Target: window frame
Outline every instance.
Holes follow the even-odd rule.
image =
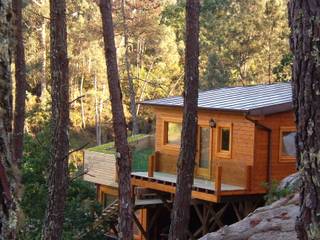
[[[216,129],[216,146],[215,151],[216,157],[231,159],[232,157],[232,150],[233,132],[233,124],[231,123],[218,123]],[[223,128],[228,128],[230,132],[229,137],[229,149],[228,151],[224,150],[223,151],[221,147],[222,141],[222,136],[221,132]]]
[[[279,162],[285,163],[289,163],[296,162],[296,157],[286,155],[282,155],[282,143],[283,133],[286,132],[297,132],[297,131],[296,127],[280,127],[279,134]]]
[[[181,131],[182,129],[182,122],[176,119],[164,119],[163,124],[163,145],[166,147],[178,149],[180,149],[181,144],[177,144],[173,144],[168,142],[168,124],[171,123],[181,124]],[[180,134],[180,143],[181,143],[181,132]]]

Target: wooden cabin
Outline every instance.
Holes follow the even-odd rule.
[[[223,88],[199,93],[198,108],[198,127],[196,165],[194,175],[194,182],[192,194],[192,198],[213,202],[227,201],[230,197],[262,194],[266,193],[265,183],[281,179],[296,171],[295,154],[295,137],[296,131],[292,106],[292,92],[290,83],[280,83],[278,84]],[[151,107],[156,116],[155,147],[155,154],[150,157],[148,172],[132,172],[132,186],[142,187],[170,193],[175,193],[177,162],[180,148],[183,111],[183,97],[170,97],[168,98],[145,101],[141,104]]]
[[[274,180],[279,180],[296,171],[295,156],[295,137],[296,131],[292,106],[292,91],[290,83],[277,83],[279,84],[224,88],[199,92],[198,109],[198,126],[196,163],[192,196],[190,225],[188,229],[191,239],[197,238],[224,225],[239,220],[256,208],[259,201],[266,192],[266,184]],[[155,152],[149,158],[147,168],[143,171],[134,171],[131,176],[134,196],[134,203],[135,239],[165,239],[170,226],[170,210],[175,192],[177,173],[177,161],[180,149],[183,107],[183,98],[178,96],[161,99],[150,100],[140,103],[152,110],[156,116],[155,139],[153,143]],[[117,198],[117,183],[110,184],[109,177],[115,178],[111,182],[116,182],[115,175],[110,170],[115,171],[115,160],[108,160],[110,156],[101,158],[88,155],[85,159],[85,164],[89,166],[91,176],[85,176],[85,180],[96,183],[98,199],[103,203],[107,203]],[[112,206],[106,208],[107,216],[113,210]]]

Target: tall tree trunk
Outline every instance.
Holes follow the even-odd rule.
[[[42,238],[48,240],[56,240],[61,239],[63,227],[65,202],[69,182],[68,173],[68,162],[69,140],[68,136],[69,122],[69,89],[67,47],[66,14],[66,5],[65,0],[50,0],[50,27],[51,49],[50,58],[51,56],[51,74],[52,84],[51,88],[52,102],[52,125],[53,129],[52,150],[52,156],[50,160],[50,170],[48,182],[48,202],[45,222],[43,230],[43,234]]]
[[[95,99],[95,121],[96,137],[96,141],[97,145],[101,145],[100,125],[100,117],[99,104],[98,91],[98,87],[96,74],[94,74],[94,81]]]
[[[98,133],[100,144],[102,143],[102,131],[101,120],[103,112],[103,107],[104,105],[103,96],[107,95],[106,94],[106,84],[103,84],[102,95],[100,98],[99,109],[99,120],[98,118],[99,124],[99,135]]]
[[[10,56],[11,52],[11,32],[12,28],[11,21],[12,15],[11,8],[12,0],[0,0],[0,77],[0,239],[16,239],[17,210],[15,200],[15,195],[16,181],[15,177],[16,171],[13,159],[12,138],[11,140],[12,128],[12,93],[11,70],[10,68],[11,60]]]
[[[297,219],[296,228],[298,234],[298,238],[302,240],[313,239],[319,239],[320,233],[320,221],[319,217],[320,211],[320,175],[319,171],[320,147],[320,69],[319,61],[320,57],[320,24],[319,20],[320,12],[320,6],[319,1],[313,0],[291,0],[289,3],[289,22],[291,29],[290,47],[294,55],[293,70],[293,100],[295,111],[297,130],[296,147],[297,145],[297,157],[298,167],[303,179],[303,184],[300,193],[301,198],[300,207],[300,213]]]
[[[186,4],[186,45],[185,62],[184,93],[183,127],[181,137],[181,145],[177,168],[177,179],[176,192],[172,211],[169,239],[173,240],[180,239],[187,239],[187,234],[190,212],[191,191],[192,191],[194,169],[196,150],[197,122],[198,88],[199,84],[199,72],[198,68],[199,64],[199,22],[200,4],[199,0],[188,0]]]
[[[84,76],[83,74],[81,78],[80,89],[80,94],[81,98],[80,98],[81,114],[81,125],[82,129],[85,129],[86,128],[85,113],[84,105],[83,94],[83,88],[84,80]]]
[[[103,31],[108,80],[113,120],[113,126],[115,135],[116,155],[119,179],[119,193],[120,203],[119,226],[119,235],[120,239],[131,240],[133,237],[132,213],[131,190],[131,155],[127,139],[126,123],[122,103],[122,95],[120,85],[115,43],[113,25],[111,0],[101,0],[99,5],[102,17]]]
[[[132,131],[133,135],[137,134],[138,132],[137,111],[136,106],[136,102],[135,97],[136,99],[136,94],[134,88],[134,86],[131,74],[131,68],[129,60],[129,46],[128,37],[129,39],[128,32],[127,19],[125,9],[125,0],[121,0],[121,9],[123,20],[123,30],[125,49],[125,61],[127,76],[129,89],[130,105],[130,111],[132,119]]]
[[[13,0],[13,9],[15,16],[15,78],[16,82],[15,95],[15,101],[14,124],[13,142],[14,154],[14,159],[15,163],[19,163],[21,161],[23,154],[23,139],[24,133],[25,111],[26,87],[26,72],[25,59],[23,38],[22,28],[23,30],[22,21],[22,4],[21,0]]]
[[[46,55],[47,57],[46,39],[46,30],[47,20],[45,19],[44,18],[41,27],[41,31],[40,42],[42,51],[41,68],[41,91],[40,96],[43,96],[43,94],[46,90],[47,86],[47,77],[46,70],[47,62]]]

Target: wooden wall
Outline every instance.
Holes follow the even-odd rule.
[[[118,183],[116,181],[116,160],[114,154],[107,154],[85,150],[84,151],[84,169],[88,171],[88,172],[89,173],[84,175],[83,179],[87,181],[112,187],[117,187]]]
[[[257,119],[259,123],[260,123],[267,127],[272,129],[272,167],[271,171],[272,179],[278,181],[296,171],[296,164],[294,160],[290,162],[284,162],[279,159],[280,145],[280,127],[295,127],[294,119],[294,115],[292,111],[291,112],[287,112],[275,114],[263,117]],[[267,181],[267,170],[268,154],[268,137],[266,132],[261,129],[257,128],[256,130],[255,153],[255,169],[254,167],[255,174],[254,178],[255,184],[255,189],[261,189],[261,183]]]
[[[218,125],[220,122],[221,124],[230,123],[232,124],[232,149],[231,158],[225,158],[216,156],[215,151],[217,147],[216,138],[215,139],[217,129],[213,127],[213,136],[212,157],[213,161],[211,165],[211,172],[210,176],[213,181],[215,166],[219,165],[222,166],[222,182],[235,185],[244,186],[246,182],[245,169],[247,165],[253,165],[254,153],[254,136],[255,138],[254,124],[246,119],[243,114],[231,113],[225,113],[200,110],[198,114],[198,121],[201,126],[209,126],[210,119],[214,119]],[[164,127],[166,121],[181,122],[182,120],[182,109],[177,108],[157,107],[154,110],[156,114],[156,127],[155,150],[161,152],[156,167],[156,171],[166,172],[175,174],[178,155],[179,153],[179,147],[176,147],[165,144]]]

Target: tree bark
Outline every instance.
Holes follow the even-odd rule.
[[[96,137],[96,141],[97,145],[101,145],[101,130],[100,113],[100,105],[98,95],[98,86],[96,74],[94,74],[94,81],[95,99],[95,121]]]
[[[198,88],[199,84],[199,22],[200,4],[199,0],[188,0],[186,4],[186,45],[185,62],[184,93],[183,127],[181,137],[181,145],[177,168],[177,179],[176,192],[171,217],[171,222],[169,234],[169,239],[173,240],[180,239],[187,239],[187,235],[190,213],[190,205],[195,161],[196,149],[197,123]]]
[[[125,56],[125,63],[127,75],[128,85],[129,89],[130,105],[130,111],[132,119],[132,134],[134,135],[138,133],[137,111],[136,102],[135,97],[136,99],[136,94],[134,88],[134,86],[131,74],[131,66],[129,60],[129,46],[128,37],[129,39],[128,32],[127,19],[125,11],[125,0],[121,0],[121,9],[123,20],[123,32],[125,48],[125,53],[124,58]]]
[[[290,0],[288,5],[289,9],[289,22],[291,30],[290,45],[294,55],[292,84],[293,86],[293,101],[294,105],[297,129],[296,145],[297,147],[297,162],[303,181],[300,193],[301,200],[300,205],[300,213],[297,219],[296,228],[299,240],[320,239],[320,221],[319,217],[320,211],[320,175],[319,171],[320,165],[320,120],[320,67],[319,63],[320,59],[320,24],[319,20],[320,12],[320,5],[319,1],[313,0]]]
[[[50,55],[51,61],[51,74],[52,84],[51,88],[52,102],[52,130],[53,134],[52,145],[52,156],[50,160],[48,187],[48,203],[42,239],[51,240],[57,240],[62,238],[62,234],[64,218],[64,211],[68,185],[69,181],[68,174],[68,162],[69,140],[68,136],[69,122],[69,88],[67,48],[66,13],[66,5],[65,0],[50,0],[50,27],[51,51]]]
[[[47,60],[47,53],[46,36],[46,32],[47,20],[45,19],[44,18],[41,27],[41,31],[40,42],[42,50],[41,69],[41,89],[40,96],[44,96],[43,95],[47,88],[47,76],[46,72]],[[44,2],[41,4],[45,4]]]
[[[105,48],[105,52],[109,89],[110,94],[113,119],[113,126],[115,135],[116,155],[119,179],[119,198],[120,202],[119,223],[119,239],[131,240],[133,237],[132,213],[131,190],[131,155],[127,139],[126,123],[122,103],[122,95],[120,85],[115,43],[113,25],[111,0],[101,0],[99,5],[102,17],[103,33]]]
[[[0,239],[16,239],[17,212],[15,199],[16,179],[15,179],[17,171],[13,162],[13,154],[11,134],[12,134],[12,92],[11,69],[10,67],[11,63],[11,34],[12,28],[11,21],[12,17],[11,0],[0,0]]]
[[[80,98],[81,114],[81,125],[82,129],[85,129],[86,127],[85,112],[84,106],[84,102],[83,97]],[[84,79],[84,75],[81,76],[80,91],[80,96],[83,96],[83,89]]]
[[[16,164],[21,162],[23,155],[23,141],[24,133],[25,111],[26,87],[26,71],[25,58],[23,38],[22,28],[23,30],[22,21],[22,4],[21,0],[13,0],[13,10],[15,17],[15,23],[14,21],[15,29],[15,79],[16,83],[15,94],[15,101],[14,122],[13,139],[14,157],[14,161]]]

